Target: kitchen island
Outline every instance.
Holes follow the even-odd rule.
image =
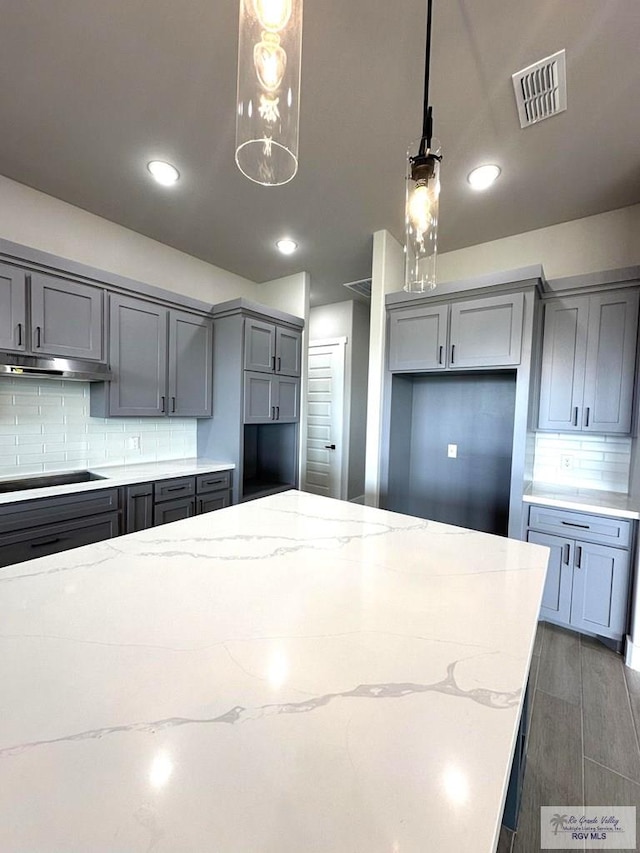
[[[292,491],[4,569],[0,574],[0,676],[3,698],[0,718],[1,850],[5,853],[215,853],[482,853],[495,850],[546,572],[546,548],[357,505]]]

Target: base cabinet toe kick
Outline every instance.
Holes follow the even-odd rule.
[[[231,505],[232,470],[185,476],[45,498],[29,498],[0,506],[0,568],[14,564],[146,529],[155,526],[217,510]]]

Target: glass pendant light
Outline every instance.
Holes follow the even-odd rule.
[[[302,19],[303,0],[240,0],[235,160],[241,172],[252,181],[267,186],[283,185],[295,176],[298,166],[299,104],[301,61]]]
[[[423,123],[422,138],[410,149],[407,160],[405,234],[405,279],[404,290],[411,292],[425,292],[436,287],[437,232],[439,208],[441,151],[439,142],[432,137],[433,120],[432,109],[429,105],[429,79],[432,9],[432,0],[428,0]],[[410,154],[417,148],[418,154]]]

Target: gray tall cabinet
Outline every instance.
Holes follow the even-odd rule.
[[[198,423],[198,455],[228,459],[236,464],[234,483],[234,503],[298,486],[298,469],[303,319],[244,299],[236,299],[215,306],[213,310],[214,336],[213,419]]]

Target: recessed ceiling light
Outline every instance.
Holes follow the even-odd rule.
[[[296,242],[289,238],[284,238],[276,241],[276,246],[280,252],[286,255],[292,254],[297,250],[298,246]]]
[[[179,179],[180,175],[177,169],[172,165],[164,161],[154,160],[147,164],[148,170],[157,182],[164,186],[169,186],[173,184]]]
[[[468,181],[472,188],[476,190],[483,190],[491,186],[501,173],[500,167],[494,164],[488,164],[476,168],[471,171],[468,176]]]

